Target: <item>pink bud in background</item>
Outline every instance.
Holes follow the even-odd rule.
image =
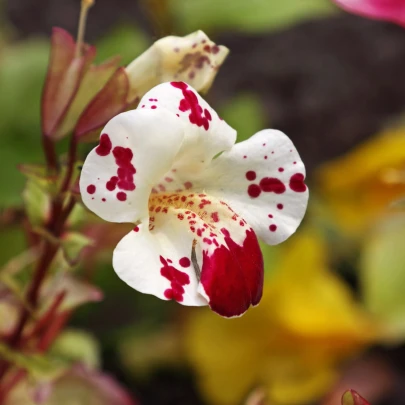
[[[405,26],[405,0],[333,0],[336,4],[345,10],[352,13],[375,19],[390,21],[400,25]]]

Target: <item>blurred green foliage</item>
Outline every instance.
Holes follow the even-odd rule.
[[[199,29],[209,32],[233,29],[240,31],[255,32],[260,32],[267,31],[289,25],[305,19],[324,16],[334,12],[337,10],[329,0],[285,0],[281,1],[275,0],[199,0],[170,0],[170,2],[177,28],[186,33]]]
[[[99,356],[100,348],[97,339],[90,334],[81,330],[71,329],[67,329],[58,337],[51,348],[50,353],[53,358],[69,359],[73,362],[80,362],[91,368],[98,368],[100,365],[100,360]]]
[[[264,116],[264,112],[262,108],[262,103],[257,95],[245,93],[239,95],[230,101],[225,105],[219,108],[219,114],[229,125],[237,130],[237,141],[240,142],[247,139],[265,127],[266,120]]]
[[[404,247],[405,233],[405,217],[400,217],[385,223],[365,241],[365,245],[362,257],[361,268],[361,278],[363,290],[365,307],[372,313],[378,317],[386,326],[388,335],[402,339],[405,333],[405,326],[404,322],[405,312],[404,287],[405,283],[405,273],[404,269],[405,259],[405,251]]]
[[[15,44],[4,49],[0,56],[0,108],[1,112],[0,125],[0,185],[0,207],[22,204],[21,193],[25,180],[24,176],[17,170],[17,164],[39,162],[43,159],[40,138],[40,98],[42,86],[45,75],[49,47],[46,41],[33,40]]]
[[[117,55],[121,55],[121,65],[127,65],[134,59],[149,47],[152,43],[151,39],[145,33],[135,26],[124,25],[120,25],[113,30],[112,32],[100,39],[97,43],[97,50],[96,63],[99,63]]]

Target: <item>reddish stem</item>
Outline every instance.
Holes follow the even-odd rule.
[[[52,321],[60,307],[66,295],[66,291],[64,289],[56,296],[51,306],[46,312],[38,321],[30,333],[24,341],[26,341],[37,335],[49,325]]]
[[[9,393],[14,386],[24,378],[26,374],[25,370],[20,369],[16,371],[14,375],[11,376],[2,389],[0,389],[0,404],[3,404],[3,402],[6,398],[7,394]]]
[[[45,158],[47,163],[48,169],[51,172],[56,172],[58,167],[58,161],[57,156],[55,150],[55,146],[53,140],[49,137],[44,134],[42,136],[43,151],[44,149]]]
[[[51,216],[47,229],[56,238],[60,237],[67,219],[74,207],[75,203],[75,199],[71,196],[65,208],[63,207],[64,195],[68,189],[72,178],[77,150],[77,143],[74,135],[72,135],[69,152],[67,171],[59,193],[54,199],[52,203]],[[59,246],[46,239],[44,243],[41,257],[36,268],[31,282],[28,289],[26,298],[29,308],[35,309],[37,307],[40,289],[41,285],[45,278],[47,271],[53,260],[58,250]],[[7,342],[12,350],[19,347],[23,338],[23,331],[30,317],[30,313],[26,305],[22,309],[16,325]],[[47,137],[43,135],[43,145],[49,171],[57,170],[57,158],[55,152],[54,143]],[[5,360],[0,363],[0,382],[11,365]],[[53,330],[44,344],[47,347],[50,343],[49,339],[56,337],[58,330],[62,327],[68,316],[67,314],[65,321],[60,324],[57,329]],[[3,388],[0,392],[0,405],[2,396],[5,397],[8,391]]]
[[[37,346],[37,350],[40,352],[45,352],[50,346],[54,341],[59,334],[64,325],[65,325],[71,314],[71,311],[65,311],[53,319],[48,328],[43,334]]]
[[[64,180],[61,187],[61,194],[65,193],[69,188],[70,182],[71,182],[75,164],[77,151],[77,139],[75,134],[73,134],[70,141],[70,145],[68,157],[67,170]]]

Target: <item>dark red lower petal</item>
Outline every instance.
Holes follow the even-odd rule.
[[[261,299],[263,286],[263,258],[255,233],[251,230],[247,230],[245,239],[242,246],[239,245],[233,241],[229,234],[225,236],[226,248],[223,244],[218,248],[210,256],[207,252],[203,252],[203,262],[200,280],[209,299],[209,304],[212,310],[222,316],[227,317],[241,316],[251,305],[257,305]]]

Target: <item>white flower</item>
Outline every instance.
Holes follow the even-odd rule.
[[[198,92],[205,92],[210,88],[219,68],[222,64],[230,51],[225,47],[212,42],[205,33],[201,31],[197,31],[184,37],[170,36],[165,37],[157,41],[146,51],[127,66],[126,71],[130,84],[130,90],[129,101],[133,100],[137,97],[141,97],[148,91],[155,86],[161,83],[173,80],[186,82],[195,88]]]
[[[277,244],[288,238],[297,228],[305,213],[308,196],[307,188],[304,183],[305,168],[291,141],[282,132],[268,129],[259,132],[248,140],[235,145],[236,131],[226,124],[192,87],[183,82],[162,83],[144,96],[136,110],[123,113],[112,119],[102,131],[99,144],[88,156],[83,167],[80,184],[83,201],[94,212],[107,221],[135,223],[134,229],[120,241],[113,254],[113,266],[120,278],[138,291],[154,295],[164,300],[173,299],[185,305],[210,305],[211,309],[223,316],[229,317],[241,315],[252,305],[258,305],[262,294],[263,278],[263,261],[256,235],[268,244]]]

